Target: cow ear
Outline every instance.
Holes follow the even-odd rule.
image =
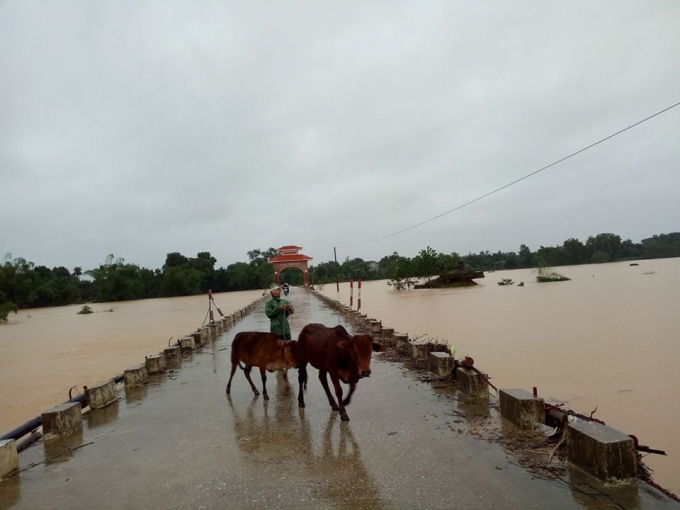
[[[385,352],[386,350],[385,346],[381,344],[374,342],[372,344],[372,348],[374,352]]]
[[[345,340],[342,340],[336,344],[339,349],[344,350],[348,350],[349,348],[349,342]]]

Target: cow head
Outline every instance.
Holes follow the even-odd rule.
[[[371,373],[370,363],[372,351],[381,352],[385,350],[383,346],[374,342],[370,335],[354,335],[350,340],[341,342],[337,345],[342,349],[347,350],[352,362],[351,366],[356,367],[357,371],[356,375],[358,378],[369,377]]]
[[[283,356],[285,361],[288,365],[288,368],[297,368],[298,366],[299,346],[297,341],[291,340],[279,340],[279,344],[283,347]]]

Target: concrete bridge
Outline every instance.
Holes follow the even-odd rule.
[[[83,430],[64,438],[36,444],[20,454],[20,473],[0,482],[0,509],[80,508],[113,509],[275,509],[279,508],[414,509],[460,508],[485,509],[678,508],[678,504],[640,483],[606,486],[579,471],[564,466],[559,476],[542,476],[498,443],[484,440],[476,428],[494,412],[458,401],[455,389],[433,385],[402,365],[374,354],[371,377],[360,382],[349,410],[352,422],[342,423],[330,407],[312,368],[305,410],[297,408],[297,371],[291,370],[288,381],[279,374],[271,374],[267,381],[271,400],[254,397],[242,373],[236,373],[231,396],[224,395],[230,367],[229,348],[233,335],[242,330],[268,330],[269,324],[261,306],[204,346],[185,354],[177,367],[162,374],[150,376],[148,385],[118,392],[119,400],[108,407],[83,414]],[[307,322],[352,326],[308,291],[295,288],[289,297],[297,311],[290,322],[295,336]],[[253,378],[260,385],[258,373]]]

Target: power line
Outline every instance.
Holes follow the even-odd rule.
[[[433,221],[481,200],[535,175],[583,152],[625,132],[680,105],[680,101],[655,113],[616,132],[589,145],[537,170],[487,193],[454,208],[433,217],[411,226],[385,236],[369,241],[357,244],[337,247],[341,249],[359,247],[386,239],[416,228]]]

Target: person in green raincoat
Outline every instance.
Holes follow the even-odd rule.
[[[273,285],[270,290],[272,298],[265,304],[265,314],[270,320],[270,331],[284,340],[291,340],[291,332],[289,323],[287,317],[294,313],[293,306],[285,299],[281,299],[281,289],[278,285]]]

